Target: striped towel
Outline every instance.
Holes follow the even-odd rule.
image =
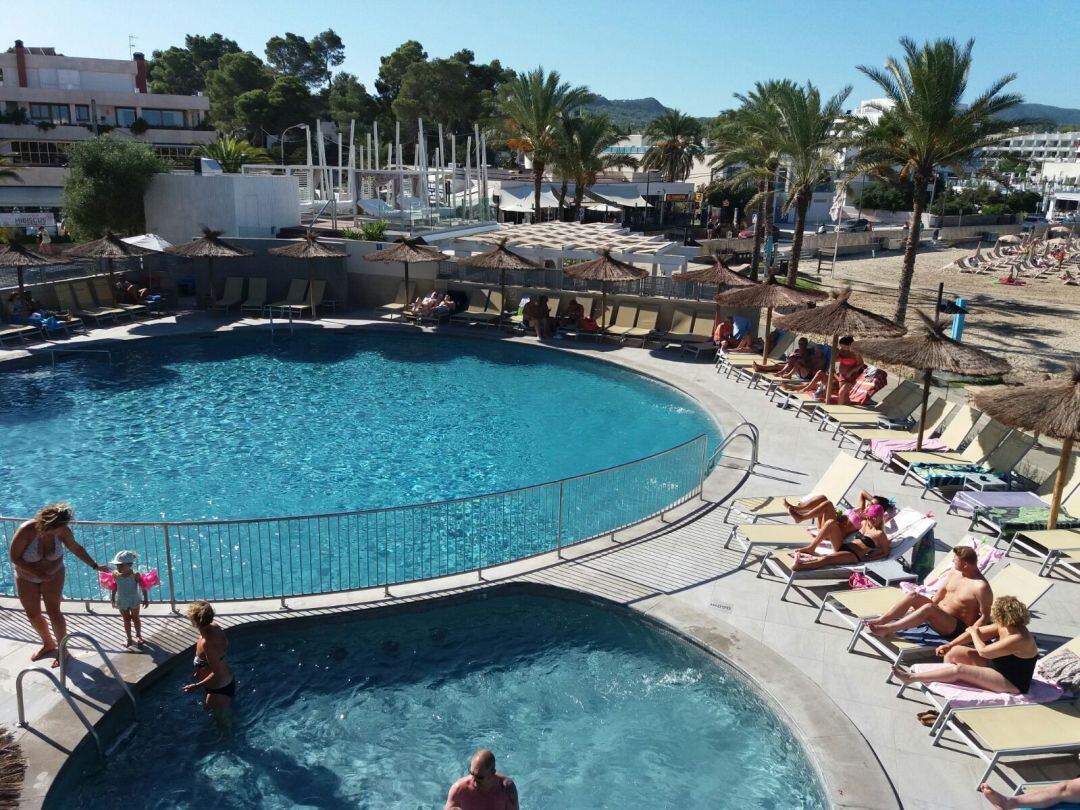
[[[991,523],[999,527],[1003,537],[1022,531],[1045,529],[1049,521],[1050,507],[978,507],[975,511],[976,515],[987,518]],[[1071,516],[1063,511],[1059,511],[1057,525],[1058,529],[1080,528],[1080,518]]]
[[[992,471],[988,468],[979,464],[951,463],[946,464],[926,463],[916,463],[912,465],[912,475],[926,482],[929,487],[958,486],[963,485],[969,475],[985,475]]]
[[[890,462],[893,454],[899,452],[911,451],[916,449],[917,440],[908,438],[899,439],[875,439],[870,441],[870,451],[873,456],[880,459],[886,464]],[[922,451],[929,452],[951,449],[939,439],[926,438],[923,442]]]

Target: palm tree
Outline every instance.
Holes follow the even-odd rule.
[[[560,172],[564,178],[564,196],[567,179],[574,181],[575,190],[572,208],[572,218],[577,219],[586,188],[595,183],[598,175],[606,169],[628,166],[636,167],[637,161],[632,156],[619,154],[606,154],[606,150],[615,145],[623,136],[606,115],[586,114],[564,119],[560,139]]]
[[[562,81],[557,70],[546,74],[542,66],[531,71],[517,74],[513,80],[502,85],[498,107],[509,148],[528,154],[531,158],[534,183],[534,210],[539,218],[541,185],[545,168],[557,151],[557,131],[561,118],[574,112],[592,97],[587,87],[573,87]]]
[[[192,154],[216,160],[225,172],[238,174],[243,164],[258,163],[268,163],[273,162],[264,149],[252,145],[249,141],[224,134],[219,134],[216,140],[208,144],[201,146],[194,150]]]
[[[665,181],[670,182],[685,180],[691,170],[694,159],[704,153],[702,141],[702,128],[699,120],[675,110],[669,110],[648,124],[644,133],[652,142],[641,163],[643,169],[660,171]]]
[[[755,188],[757,193],[750,201],[757,209],[755,236],[751,267],[751,278],[757,278],[764,235],[772,230],[776,176],[780,166],[779,131],[779,115],[774,99],[785,88],[795,88],[794,84],[787,80],[772,80],[757,83],[747,95],[735,94],[735,98],[741,102],[740,107],[716,118],[711,136],[711,148],[715,155],[710,165],[720,168],[732,167],[738,169],[726,185],[732,188]]]
[[[774,101],[779,117],[779,147],[787,173],[788,190],[784,207],[785,211],[795,208],[796,220],[788,272],[788,285],[795,286],[807,213],[815,187],[828,181],[835,168],[838,151],[841,147],[846,128],[843,105],[851,91],[850,85],[823,102],[820,91],[808,81],[805,87],[789,86],[782,88],[776,95]]]
[[[904,323],[913,275],[923,212],[926,208],[927,188],[939,166],[953,167],[970,160],[976,151],[999,140],[1017,122],[1004,120],[1000,115],[1021,102],[1022,95],[1001,92],[1015,78],[1015,74],[1008,74],[991,83],[990,87],[966,106],[963,102],[971,65],[974,40],[969,40],[963,48],[953,39],[941,39],[919,46],[906,36],[899,41],[904,52],[902,63],[889,56],[883,68],[858,66],[859,70],[882,88],[890,104],[881,106],[882,115],[877,123],[867,126],[860,143],[859,163],[869,171],[882,166],[902,167],[901,175],[914,181],[913,206],[894,321]]]

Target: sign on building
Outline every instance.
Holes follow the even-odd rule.
[[[54,214],[50,212],[44,213],[23,213],[0,213],[0,227],[19,227],[23,228],[43,226],[49,228],[55,227],[55,219]]]

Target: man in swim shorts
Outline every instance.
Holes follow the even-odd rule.
[[[519,810],[519,805],[516,787],[512,779],[496,771],[494,754],[490,750],[482,749],[474,754],[471,761],[469,774],[456,781],[449,791],[444,810]]]
[[[940,589],[930,599],[916,592],[905,595],[888,611],[876,619],[866,622],[867,627],[875,636],[887,636],[902,630],[925,624],[950,641],[972,627],[988,622],[993,596],[991,588],[979,569],[977,553],[971,546],[961,545],[953,548],[953,569],[946,577]]]

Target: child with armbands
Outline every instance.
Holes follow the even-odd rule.
[[[149,606],[149,589],[159,583],[157,570],[153,569],[146,573],[141,574],[133,567],[139,558],[135,551],[123,550],[117,553],[108,565],[117,566],[113,572],[98,574],[102,587],[111,592],[111,605],[119,610],[123,618],[128,646],[136,645],[140,647],[144,644],[141,632],[140,601],[143,608]],[[132,632],[133,626],[135,633],[133,641]]]

